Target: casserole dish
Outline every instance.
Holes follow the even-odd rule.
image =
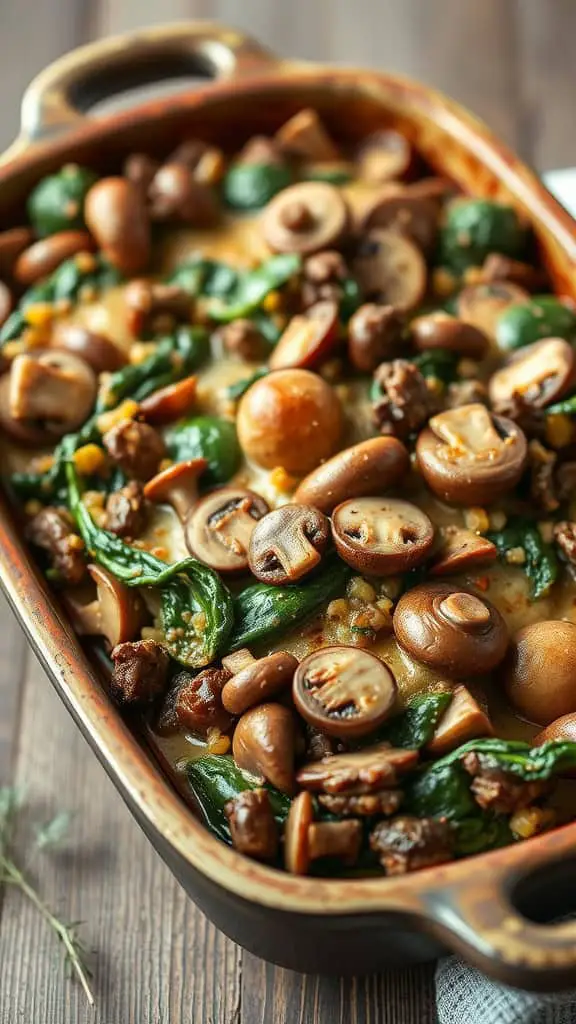
[[[576,954],[574,926],[537,924],[540,911],[566,910],[574,870],[575,834],[572,825],[528,843],[477,858],[470,872],[464,863],[430,869],[410,878],[327,880],[292,878],[247,861],[216,842],[187,812],[138,740],[131,734],[98,685],[94,671],[21,544],[10,512],[2,505],[2,580],[9,598],[57,688],[147,835],[191,896],[219,927],[253,952],[297,970],[366,972],[435,955],[441,943],[453,948],[495,976],[517,985],[549,989],[573,983]],[[544,263],[557,291],[572,297],[576,236],[571,219],[549,196],[532,174],[494,140],[485,128],[451,102],[422,87],[386,75],[332,70],[275,60],[252,41],[232,31],[205,25],[172,26],[88,47],[67,56],[37,78],[24,98],[22,135],[4,157],[0,174],[0,212],[5,228],[18,221],[26,194],[41,177],[73,159],[105,171],[114,168],[123,156],[141,147],[160,152],[178,143],[184,129],[233,147],[255,132],[271,132],[304,106],[314,106],[335,136],[351,143],[385,123],[400,130],[415,144],[432,167],[471,194],[510,201],[530,220],[540,244]],[[206,71],[219,81],[196,93],[154,103],[98,121],[80,113],[102,95],[136,82],[184,70]]]

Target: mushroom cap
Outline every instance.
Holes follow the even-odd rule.
[[[294,792],[294,766],[296,735],[295,719],[293,713],[289,708],[277,703],[261,704],[246,711],[238,722],[233,735],[233,757],[239,768],[270,784],[279,790],[290,795]]]
[[[491,671],[503,660],[508,644],[508,633],[506,625],[498,610],[486,598],[477,596],[471,589],[439,581],[416,586],[401,597],[394,612],[393,626],[397,641],[414,659],[454,678],[478,675]]]
[[[297,504],[286,504],[270,512],[259,521],[252,532],[249,545],[249,563],[251,571],[260,581],[279,586],[299,580],[317,566],[327,545],[329,536],[329,521],[316,507]]]
[[[360,231],[369,232],[375,229],[387,229],[401,233],[421,250],[428,251],[433,247],[438,229],[439,213],[438,204],[434,199],[414,193],[410,187],[397,184],[387,184],[372,198],[362,212],[360,220]]]
[[[274,349],[268,363],[270,371],[294,367],[309,368],[328,356],[338,338],[339,311],[337,303],[331,299],[315,303],[304,312],[291,318]]]
[[[331,524],[333,539],[339,555],[345,562],[358,571],[377,576],[391,575],[408,570],[419,564],[427,557],[434,539],[434,527],[428,516],[416,506],[406,501],[384,497],[362,497],[344,502],[333,511]]]
[[[286,870],[291,873],[303,876],[307,873],[310,861],[309,850],[309,828],[314,819],[314,811],[312,798],[309,792],[303,791],[292,801],[285,827],[284,836],[284,861]]]
[[[426,291],[427,281],[427,266],[421,251],[413,241],[392,229],[374,228],[362,238],[352,265],[353,272],[366,299],[393,306],[398,310],[406,311],[415,307],[422,301]]]
[[[560,620],[545,620],[528,625],[519,630],[512,639],[508,656],[502,668],[502,677],[508,699],[520,715],[530,721],[546,726],[558,719],[576,710],[576,623]]]
[[[542,409],[563,396],[573,385],[576,375],[576,356],[572,345],[563,338],[547,338],[527,346],[514,353],[499,370],[491,376],[488,386],[488,391],[491,403],[495,407],[504,406],[518,396],[522,397],[527,404],[536,409]]]
[[[172,422],[187,414],[195,403],[197,388],[197,375],[191,375],[173,384],[169,385],[154,392],[139,403],[139,409],[142,416],[147,422],[155,426],[161,426]]]
[[[295,706],[304,719],[316,728],[329,735],[345,738],[363,736],[375,730],[389,715],[395,702],[397,690],[394,675],[385,663],[369,652],[352,646],[339,645],[322,648],[308,655],[296,669],[293,681],[293,697]]]
[[[157,503],[164,503],[171,504],[181,520],[185,519],[198,497],[198,482],[208,465],[207,459],[202,458],[197,458],[173,464],[159,473],[147,482],[144,487],[144,495],[147,500]]]
[[[104,334],[95,332],[80,324],[70,323],[57,323],[54,327],[49,346],[54,349],[67,351],[82,358],[96,373],[114,371],[124,366],[127,361],[126,355],[119,346]]]
[[[90,252],[95,248],[94,241],[86,231],[64,230],[34,242],[17,257],[13,270],[13,275],[18,284],[26,288],[49,275],[55,270],[66,260],[82,252]]]
[[[410,333],[415,346],[420,352],[438,349],[449,350],[463,357],[474,359],[482,359],[487,353],[490,343],[486,334],[474,325],[458,319],[442,311],[416,317],[410,324]]]
[[[87,226],[109,261],[128,277],[146,269],[150,257],[151,245],[150,224],[146,201],[141,189],[131,181],[121,176],[100,178],[88,191],[84,203],[84,213]]]
[[[267,204],[262,216],[262,230],[265,240],[273,251],[283,253],[299,253],[305,255],[337,245],[346,233],[350,222],[348,205],[341,192],[333,185],[323,182],[299,182],[282,190]]]
[[[435,553],[433,562],[430,568],[430,576],[440,576],[463,572],[479,565],[483,565],[495,560],[498,554],[496,546],[486,538],[468,529],[452,525],[441,529],[442,542],[439,548]]]
[[[13,360],[10,373],[9,403],[11,416],[16,420],[40,422],[52,439],[58,438],[80,426],[91,412],[96,397],[97,379],[93,370],[84,360],[69,352],[46,349],[38,349],[20,354]]]
[[[246,455],[264,468],[271,469],[281,466],[289,473],[303,476],[333,454],[340,440],[343,424],[342,408],[334,389],[317,374],[301,369],[286,369],[273,372],[254,383],[240,400],[237,417],[237,426],[239,441]]]
[[[496,500],[511,490],[520,480],[527,458],[527,442],[523,431],[510,419],[492,414],[479,402],[444,411],[433,417],[419,435],[416,444],[418,465],[426,483],[437,496],[450,503],[483,506]]]
[[[533,741],[533,745],[539,745],[551,741],[563,741],[576,742],[576,713],[572,712],[564,715],[556,719],[549,724],[537,735]]]
[[[497,322],[502,313],[511,305],[525,302],[531,297],[525,289],[507,281],[497,281],[497,282],[466,286],[459,294],[456,301],[456,311],[458,318],[475,326],[486,334],[490,339],[495,339]]]
[[[95,564],[88,564],[87,569],[96,587],[96,595],[85,587],[65,592],[65,602],[77,631],[83,635],[101,635],[107,640],[111,648],[135,638],[145,620],[145,608],[136,590],[125,585],[102,566]]]
[[[225,685],[222,691],[222,701],[225,708],[234,715],[240,715],[250,707],[268,701],[282,691],[291,683],[298,661],[294,656],[286,652],[278,651],[259,659],[255,659],[235,674]]]
[[[269,511],[269,506],[258,494],[243,488],[230,486],[217,489],[195,503],[187,515],[185,529],[186,544],[191,553],[209,567],[221,573],[232,573],[245,572],[248,568],[248,552],[253,532],[257,524]]]
[[[295,502],[314,506],[325,514],[330,514],[336,506],[347,500],[385,491],[408,473],[410,464],[407,448],[397,438],[381,436],[369,439],[343,450],[313,470],[299,485],[293,497]]]
[[[17,419],[12,415],[10,407],[10,392],[11,388],[10,373],[6,372],[0,376],[0,427],[12,440],[23,446],[36,447],[47,445],[53,442],[55,438],[54,434],[48,425],[44,425],[32,420]]]

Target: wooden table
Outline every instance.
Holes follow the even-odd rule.
[[[433,1024],[432,966],[355,980],[309,978],[269,966],[241,950],[210,925],[185,896],[138,829],[38,667],[9,611],[2,604],[0,638],[0,782],[26,786],[34,818],[66,807],[77,812],[67,842],[57,853],[44,855],[30,867],[44,895],[68,920],[85,920],[84,933],[93,956],[97,1010],[90,1014],[79,988],[66,981],[58,965],[53,937],[17,892],[0,893],[0,1024],[213,1024]],[[16,132],[18,100],[27,82],[43,65],[74,46],[98,36],[164,20],[206,16],[245,28],[285,55],[399,70],[440,87],[469,106],[538,168],[576,164],[576,141],[572,133],[576,70],[572,52],[576,28],[576,4],[567,0],[353,0],[140,0],[4,0],[0,16],[3,92],[0,113],[0,142],[7,143]]]

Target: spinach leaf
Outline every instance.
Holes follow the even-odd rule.
[[[394,747],[399,747],[411,749],[419,749],[425,746],[432,738],[438,723],[451,702],[453,693],[447,691],[435,693],[418,693],[411,697],[403,711],[387,723],[381,733],[380,738],[389,742]]]
[[[349,277],[341,281],[340,288],[339,315],[342,322],[346,324],[362,303],[362,294],[356,279]]]
[[[456,353],[445,349],[435,349],[426,351],[412,357],[411,360],[418,368],[424,377],[429,378],[435,378],[446,384],[451,383],[456,380],[458,376],[457,371],[458,357]]]
[[[191,295],[195,297],[202,296],[224,299],[234,291],[238,284],[240,272],[236,269],[220,261],[195,255],[176,268],[172,274],[167,278],[167,283],[178,285]]]
[[[261,639],[267,639],[289,628],[320,609],[322,605],[343,592],[352,572],[337,556],[333,555],[325,559],[321,570],[308,582],[281,587],[260,583],[249,586],[234,598],[234,615],[235,623],[230,640],[230,649],[235,650],[249,645]]]
[[[224,178],[222,185],[224,199],[227,205],[233,209],[246,211],[262,209],[278,192],[291,184],[292,174],[289,168],[281,164],[236,163],[229,168]]]
[[[27,203],[27,209],[30,221],[40,238],[50,235],[63,230],[80,229],[84,227],[83,211],[86,194],[98,177],[92,170],[70,163],[65,165],[57,172],[41,179],[30,194]]]
[[[535,781],[548,780],[559,774],[576,767],[576,742],[560,740],[549,741],[539,746],[532,747],[527,742],[490,738],[470,741],[446,755],[432,766],[446,765],[450,766],[470,752],[480,755],[483,764],[492,767],[497,767],[516,775],[524,781]]]
[[[519,547],[525,551],[525,561],[522,568],[532,582],[532,591],[534,599],[547,595],[552,585],[557,580],[559,568],[557,558],[552,546],[545,542],[536,526],[524,520],[518,518],[509,520],[505,528],[500,531],[492,531],[486,534],[487,538],[495,544],[501,557],[505,559],[507,551]]]
[[[254,269],[243,271],[238,277],[236,286],[227,296],[225,300],[215,299],[208,309],[208,314],[215,322],[226,323],[241,318],[249,317],[262,303],[268,294],[284,285],[300,271],[302,259],[298,254],[279,254],[270,258]]]
[[[224,812],[225,803],[245,790],[259,787],[261,783],[237,767],[232,757],[225,755],[206,755],[198,759],[189,761],[185,770],[195,799],[207,827],[220,839],[230,844],[231,838],[228,822]],[[282,825],[286,819],[291,802],[289,797],[269,785],[265,785],[276,821]]]
[[[559,415],[557,414],[572,416],[576,415],[576,395],[572,395],[549,406],[545,411],[546,416],[551,415]]]
[[[240,467],[241,453],[234,422],[213,416],[202,416],[182,420],[164,431],[164,439],[170,457],[177,462],[198,458],[205,458],[208,464],[202,481],[208,484],[222,484],[228,481]]]

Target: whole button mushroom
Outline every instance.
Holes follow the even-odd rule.
[[[440,581],[415,587],[402,596],[394,612],[393,626],[397,641],[414,659],[454,678],[484,674],[495,668],[504,658],[508,644],[508,634],[505,622],[497,609],[486,599],[463,587],[457,589],[452,585]]]
[[[288,187],[277,194],[265,208],[262,219],[262,229],[265,240],[274,252],[309,254],[337,245],[345,235],[349,224],[349,212],[347,204],[340,191],[333,185],[322,182],[303,182]]]
[[[424,298],[427,282],[427,267],[421,251],[411,240],[393,230],[375,229],[370,231],[362,238],[352,265],[353,272],[363,293],[367,299],[383,304],[390,305],[401,311],[407,311],[418,305]]]
[[[251,658],[251,661],[234,674],[224,687],[222,693],[223,706],[232,714],[239,715],[251,707],[269,700],[287,687],[291,682],[298,663],[297,659],[287,652],[278,651],[259,659]]]
[[[244,713],[237,724],[233,737],[233,757],[239,768],[253,775],[263,782],[267,781],[277,789],[290,795],[294,792],[295,781],[294,768],[296,737],[295,719],[292,711],[283,705],[275,703],[265,703],[252,708]]]
[[[342,645],[326,647],[314,652],[304,659],[297,668],[293,680],[293,697],[295,706],[305,720],[324,733],[345,739],[362,736],[374,731],[389,715],[395,702],[397,690],[394,676],[388,667],[375,655],[357,648]]]
[[[195,180],[192,171],[182,163],[165,163],[156,173],[149,187],[148,194],[151,219],[155,221],[186,224],[198,228],[207,228],[213,226],[219,217],[219,206],[215,193],[210,187]]]
[[[247,489],[234,487],[223,487],[202,498],[190,509],[185,522],[185,535],[187,546],[191,553],[206,565],[220,573],[237,573],[247,571],[250,540],[257,523],[269,512],[269,506],[259,495]]]
[[[269,374],[252,385],[240,401],[237,418],[238,437],[246,456],[265,468],[272,469],[281,466],[289,473],[303,476],[334,453],[340,439],[343,422],[342,409],[335,391],[317,374],[301,369],[285,369]]]
[[[399,354],[402,346],[405,323],[404,317],[391,305],[380,305],[376,303],[366,303],[358,308],[351,318],[348,325],[348,356],[354,368],[363,373],[372,373],[382,362],[390,359]]]
[[[295,502],[314,506],[328,516],[335,507],[348,499],[377,494],[393,486],[409,472],[409,456],[406,447],[396,438],[383,436],[366,440],[342,451],[318,467],[302,480],[294,495]]]
[[[414,505],[398,499],[364,497],[344,502],[334,510],[332,518],[332,534],[338,554],[350,566],[360,572],[376,576],[386,576],[406,571],[421,563],[428,555],[434,539],[434,527],[427,515]]]
[[[9,379],[9,400],[10,414],[14,419],[39,426],[44,425],[46,433],[55,439],[79,427],[90,414],[96,397],[97,381],[94,371],[84,360],[68,352],[39,349],[18,355],[13,361]]]
[[[139,187],[127,179],[120,177],[108,177],[102,179],[90,188],[85,199],[84,213],[87,226],[106,257],[122,273],[127,276],[143,271],[149,263],[151,250],[150,224],[145,202]]]
[[[410,333],[415,347],[422,352],[437,349],[442,349],[451,351],[463,357],[479,360],[486,356],[490,343],[488,337],[478,328],[471,324],[458,319],[444,312],[434,312],[414,319],[410,325]]]
[[[533,742],[535,746],[551,741],[563,741],[576,742],[576,713],[568,713],[555,720],[545,727],[536,737]]]
[[[13,272],[15,280],[24,287],[28,287],[50,274],[66,260],[82,252],[90,252],[95,248],[93,239],[87,232],[79,231],[62,231],[33,243],[29,248],[22,252],[16,261]]]
[[[576,623],[560,620],[545,620],[524,627],[517,632],[512,641],[508,656],[502,668],[502,676],[507,696],[511,704],[522,716],[530,721],[546,726],[563,716],[576,711]]]
[[[447,502],[472,506],[492,503],[514,488],[521,476],[527,459],[527,444],[525,434],[512,420],[491,414],[480,402],[448,410],[433,417],[417,438],[416,451],[419,468],[426,483],[436,495]]]
[[[319,510],[310,506],[295,504],[287,504],[265,515],[254,528],[250,539],[248,560],[252,573],[262,582],[279,586],[299,580],[318,565],[329,538],[329,521]]]
[[[506,410],[516,397],[521,398],[525,404],[537,409],[542,409],[560,398],[572,388],[576,375],[576,358],[573,347],[569,342],[561,338],[547,338],[525,347],[511,356],[503,367],[495,372],[490,379],[488,389],[490,400],[495,410]]]
[[[329,300],[316,303],[308,308],[305,312],[294,317],[290,320],[278,342],[269,360],[269,369],[276,370],[291,367],[307,368],[316,364],[330,354],[338,335],[338,306],[336,302]]]

